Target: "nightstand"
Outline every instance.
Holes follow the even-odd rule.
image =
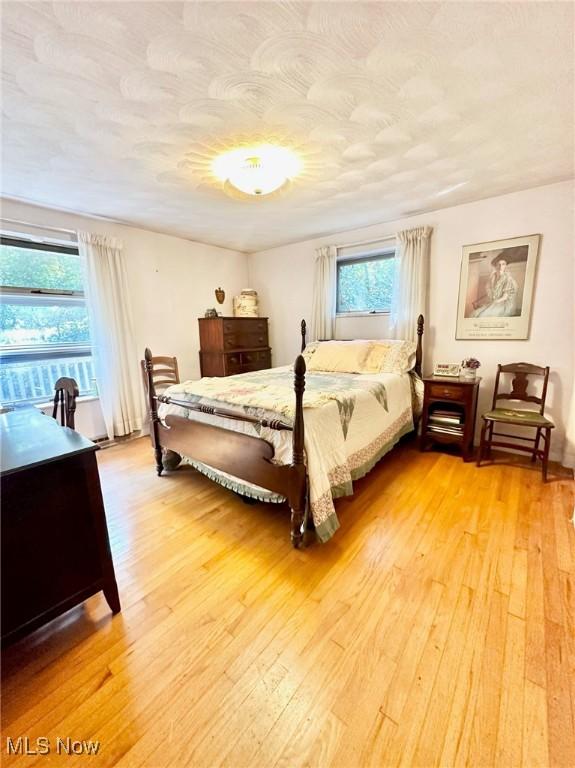
[[[448,444],[456,444],[461,446],[464,462],[473,458],[473,443],[475,428],[478,394],[481,377],[473,379],[430,376],[424,378],[424,399],[421,426],[420,449],[425,450],[431,443]]]

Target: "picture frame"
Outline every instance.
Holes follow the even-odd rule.
[[[534,234],[525,236],[473,244],[463,246],[459,290],[456,331],[456,339],[467,340],[526,340],[529,336],[530,322],[537,262],[541,235]]]

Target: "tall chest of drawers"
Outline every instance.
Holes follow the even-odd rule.
[[[202,376],[227,376],[271,367],[271,352],[268,335],[268,318],[229,317],[199,318],[200,350],[200,367]]]

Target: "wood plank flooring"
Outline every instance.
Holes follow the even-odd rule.
[[[342,527],[331,542],[294,552],[290,547],[287,509],[264,505],[249,506],[187,467],[157,479],[148,440],[137,440],[100,452],[99,461],[123,611],[113,619],[102,596],[97,596],[4,652],[2,754],[4,766],[232,767],[477,766],[575,766],[575,576],[574,483],[564,475],[542,485],[539,470],[501,463],[478,468],[439,451],[421,454],[408,442],[398,447],[357,485],[354,498],[336,502]],[[28,737],[33,748],[38,737],[89,740],[101,742],[97,755],[6,755],[6,738]]]

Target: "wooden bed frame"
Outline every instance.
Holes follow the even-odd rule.
[[[163,448],[181,454],[248,482],[285,496],[291,509],[291,542],[296,549],[302,546],[306,526],[310,524],[308,498],[308,482],[304,460],[304,433],[303,400],[306,366],[302,354],[296,358],[294,369],[295,413],[293,426],[279,419],[262,419],[232,410],[192,403],[156,393],[154,384],[152,354],[148,347],[145,352],[145,371],[147,395],[150,414],[150,432],[155,458],[157,474],[161,476],[163,469]],[[223,417],[272,429],[292,431],[292,465],[273,464],[274,446],[263,439],[174,415],[168,415],[164,423],[158,418],[157,402],[177,405],[192,411]],[[422,353],[422,337],[424,329],[424,317],[420,315],[417,322],[417,344],[414,371],[421,377]],[[301,353],[306,347],[306,322],[301,320]]]

